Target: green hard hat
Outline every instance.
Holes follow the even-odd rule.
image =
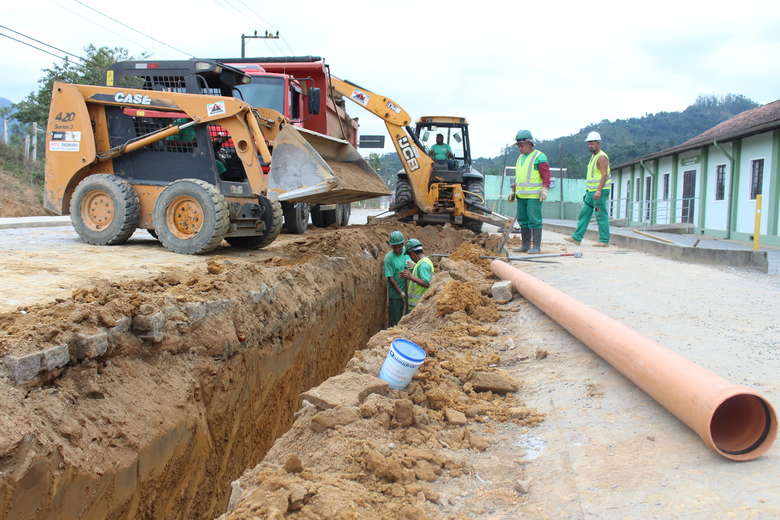
[[[410,238],[407,242],[405,248],[405,252],[407,253],[412,250],[418,248],[422,248],[422,244],[421,241],[415,238]]]
[[[389,244],[392,245],[401,245],[403,244],[405,239],[403,234],[399,231],[394,231],[390,233],[389,240]]]
[[[516,137],[516,141],[527,140],[532,141],[533,139],[531,132],[528,130],[521,130],[517,132]]]

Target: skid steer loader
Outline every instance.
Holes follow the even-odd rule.
[[[75,229],[84,242],[100,245],[125,243],[137,227],[148,229],[167,248],[178,253],[197,254],[214,250],[225,238],[232,247],[262,248],[277,238],[282,226],[281,200],[318,193],[327,195],[334,201],[362,200],[384,194],[387,186],[361,157],[344,156],[349,175],[342,180],[337,163],[330,167],[312,145],[279,113],[270,109],[254,109],[237,98],[129,88],[54,83],[46,138],[45,207],[57,214],[70,214]],[[275,191],[269,189],[269,177],[279,179]],[[363,178],[362,189],[354,177]]]

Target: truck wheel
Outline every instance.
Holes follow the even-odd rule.
[[[351,203],[345,203],[340,205],[341,209],[341,213],[340,217],[339,226],[344,227],[348,226],[351,215]]]
[[[264,209],[264,214],[263,218],[265,225],[264,231],[259,235],[249,236],[227,237],[226,240],[230,245],[237,248],[252,249],[260,249],[272,243],[279,235],[283,226],[283,212],[281,203],[269,199],[261,196],[259,200]]]
[[[395,189],[394,202],[392,209],[395,210],[413,206],[414,200],[412,188],[408,179],[404,178],[397,178]]]
[[[297,203],[283,202],[281,203],[284,219],[284,225],[288,233],[295,234],[303,234],[307,230],[309,219],[309,204],[301,202]]]
[[[485,206],[484,184],[483,180],[479,179],[466,181],[464,188],[468,193],[465,194],[467,204],[470,202],[478,203]],[[478,220],[464,218],[463,222],[463,226],[467,229],[476,233],[481,233],[483,222]]]
[[[223,195],[219,193],[214,185],[198,179],[179,179],[169,184],[158,196],[153,213],[154,229],[164,247],[175,252],[185,254],[199,254],[211,251],[219,246],[230,226],[229,209]]]
[[[126,242],[135,230],[139,221],[140,211],[138,196],[130,184],[113,174],[93,174],[84,179],[76,186],[70,206],[71,220],[75,230],[84,242],[96,245],[114,245]]]
[[[319,206],[311,206],[311,216],[312,222],[315,226],[320,227],[327,227],[337,223],[337,219],[336,210],[321,210]]]

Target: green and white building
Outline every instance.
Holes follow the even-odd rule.
[[[780,100],[741,113],[726,121],[681,144],[637,159],[612,166],[614,188],[611,193],[610,213],[613,218],[626,219],[627,225],[687,224],[697,233],[719,238],[749,241],[753,237],[757,195],[762,194],[761,243],[780,246]]]

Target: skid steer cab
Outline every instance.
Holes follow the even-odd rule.
[[[266,140],[283,137],[288,140],[299,140],[303,149],[306,143],[278,112],[269,110],[257,111],[241,100],[230,97],[179,93],[174,90],[154,91],[134,88],[79,85],[56,82],[54,86],[46,136],[45,207],[58,214],[70,214],[74,228],[84,242],[100,246],[125,243],[137,228],[145,228],[167,248],[178,253],[197,254],[213,250],[225,239],[230,245],[243,248],[261,248],[271,243],[279,235],[282,225],[281,203],[269,194],[268,183],[271,154]],[[295,158],[280,156],[280,164],[289,164],[289,171],[280,167],[276,174],[289,179],[300,164],[319,170],[326,166],[316,151],[307,155],[298,150]],[[291,188],[306,189],[307,185],[297,185],[291,180]]]

